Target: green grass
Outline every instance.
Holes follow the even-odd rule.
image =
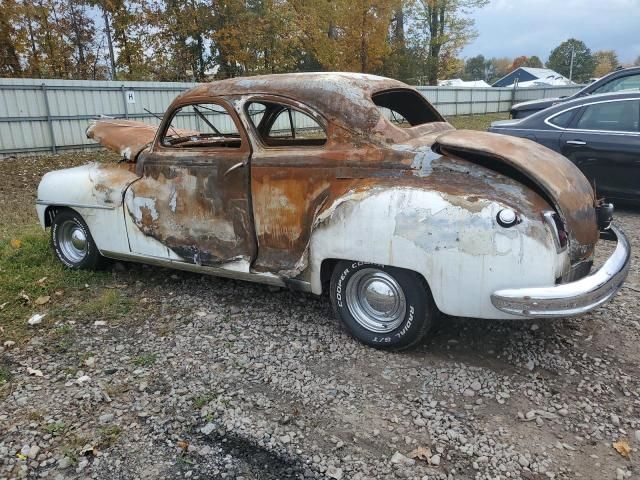
[[[111,425],[100,429],[100,439],[99,446],[103,449],[111,447],[116,444],[122,432],[121,426],[116,425]]]
[[[453,116],[447,118],[447,121],[453,125],[456,129],[464,129],[485,131],[490,127],[491,122],[508,118],[509,114],[505,112],[506,113],[495,113],[483,115]]]
[[[68,269],[58,261],[50,247],[48,233],[38,227],[30,226],[17,227],[12,237],[0,241],[0,324],[4,330],[3,338],[18,341],[25,339],[41,328],[52,325],[58,321],[76,320],[77,321],[112,320],[125,317],[131,312],[135,302],[114,288],[103,288],[113,281],[108,271],[81,271]],[[34,327],[28,325],[27,321],[35,313],[46,314],[41,324]],[[56,331],[58,338],[70,338],[72,332]],[[49,302],[39,305],[35,302],[40,297],[49,297]],[[72,328],[66,323],[62,328]]]
[[[38,227],[29,226],[18,229],[10,239],[0,240],[0,323],[4,328],[4,337],[14,340],[22,338],[31,327],[26,322],[35,313],[46,313],[43,323],[49,322],[60,307],[71,295],[85,297],[91,292],[85,286],[94,287],[102,285],[109,275],[105,272],[74,271],[64,267],[55,257],[50,247],[47,233]],[[42,305],[36,305],[36,298],[49,296],[50,300]]]
[[[142,354],[133,358],[132,361],[134,365],[142,367],[146,367],[150,366],[154,364],[157,358],[156,354],[149,353],[147,354]]]
[[[192,398],[193,405],[197,408],[200,409],[209,403],[215,397],[211,394],[202,394],[196,396]]]
[[[56,422],[45,425],[44,430],[53,436],[59,436],[63,434],[67,431],[68,427],[64,422],[60,421],[61,422]]]
[[[0,386],[10,381],[12,377],[12,373],[11,372],[6,366],[0,365]]]

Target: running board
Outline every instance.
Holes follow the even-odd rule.
[[[238,280],[246,281],[287,288],[300,291],[311,292],[311,284],[306,281],[295,279],[285,279],[270,273],[255,273],[235,270],[227,268],[207,266],[178,261],[146,256],[102,250],[100,253],[104,256],[111,259],[146,264],[161,267],[180,270]]]

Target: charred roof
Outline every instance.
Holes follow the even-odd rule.
[[[333,72],[323,73],[300,73],[267,75],[227,79],[199,85],[182,94],[176,101],[183,102],[191,97],[259,94],[284,96],[302,103],[316,110],[328,119],[351,129],[370,130],[376,125],[380,118],[380,112],[371,99],[372,95],[383,90],[400,89],[413,89],[402,82],[387,78],[368,74]]]

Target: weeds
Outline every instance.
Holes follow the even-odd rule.
[[[10,381],[12,377],[12,374],[8,367],[1,365],[0,366],[0,386]]]
[[[193,403],[196,408],[200,409],[210,402],[214,398],[212,394],[204,394],[193,397],[192,400]]]
[[[154,364],[157,358],[156,354],[148,353],[149,354],[144,354],[137,356],[132,359],[133,364],[137,366],[144,367],[148,367]]]
[[[122,432],[121,426],[116,425],[112,425],[100,429],[100,446],[102,449],[111,447],[116,444]]]
[[[63,434],[67,431],[68,427],[64,422],[60,421],[58,422],[48,423],[44,428],[45,431],[53,436],[59,436]]]

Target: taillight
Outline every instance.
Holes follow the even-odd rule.
[[[568,242],[568,235],[564,225],[560,217],[556,212],[549,211],[542,213],[545,221],[551,230],[556,246],[557,251],[560,252],[564,250],[567,246]]]

